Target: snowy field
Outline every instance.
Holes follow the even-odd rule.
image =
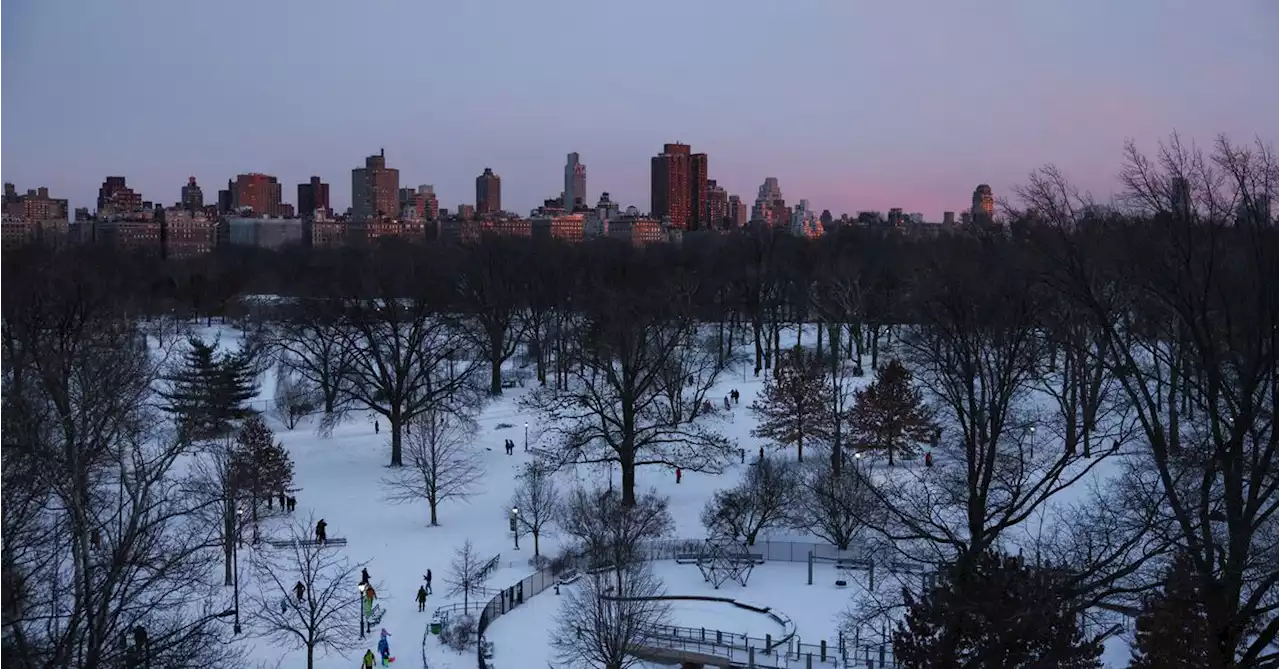
[[[268,420],[292,455],[298,508],[293,515],[327,520],[329,538],[347,538],[344,554],[354,563],[365,563],[386,615],[365,644],[344,653],[317,654],[316,666],[322,669],[352,669],[367,649],[375,648],[380,627],[389,633],[396,667],[415,669],[426,661],[431,669],[476,668],[475,652],[459,655],[424,635],[434,609],[462,600],[446,596],[454,551],[469,539],[483,559],[498,556],[500,566],[486,585],[503,589],[532,574],[532,537],[522,536],[516,552],[506,516],[517,472],[535,456],[524,451],[526,422],[530,445],[537,446],[537,416],[522,412],[516,403],[525,389],[516,389],[489,403],[480,415],[477,442],[487,470],[481,493],[465,501],[446,501],[439,510],[440,527],[430,527],[427,503],[394,505],[385,501],[381,481],[388,471],[389,434],[384,420],[376,434],[373,417],[361,415],[336,428],[329,439],[317,436],[315,423],[305,420],[292,431],[273,419]],[[856,581],[837,589],[833,564],[815,566],[814,585],[806,585],[806,563],[771,562],[755,568],[746,588],[730,581],[716,591],[704,582],[696,566],[658,560],[653,567],[670,595],[716,595],[772,608],[791,618],[804,644],[837,643],[839,617],[860,590]],[[494,644],[498,667],[545,667],[553,657],[550,641],[560,600],[550,588],[493,622],[486,635]],[[715,490],[737,484],[743,465],[735,463],[719,476],[686,472],[678,485],[672,470],[644,466],[637,471],[637,491],[652,488],[669,497],[676,538],[700,538],[706,535],[698,516]],[[681,602],[672,605],[675,625],[733,631],[759,637],[778,626],[771,618],[732,607]],[[739,369],[725,375],[710,397],[714,403],[735,388],[743,395],[722,432],[747,450],[748,462],[761,444],[749,434],[755,423],[746,408],[756,398],[764,382]],[[247,622],[242,639],[255,665],[267,667],[305,667],[305,650],[286,648],[256,637]],[[562,489],[581,484],[606,485],[618,472],[601,467],[584,467],[557,475]],[[1112,639],[1104,656],[1109,666],[1126,666],[1128,651],[1125,639]],[[421,614],[413,598],[427,569],[432,569],[434,592]],[[269,538],[286,536],[289,519],[276,515],[263,521],[263,533]],[[255,586],[247,566],[250,551],[272,549],[243,547],[240,553],[242,595]],[[207,340],[219,332],[223,346],[237,346],[239,333],[229,327],[199,331]],[[274,391],[274,374],[265,374],[257,409],[264,410]],[[761,538],[776,541],[819,541],[792,531],[780,531]],[[560,537],[542,536],[540,553],[553,557],[560,549]],[[507,456],[502,448],[505,438],[516,442],[515,454]],[[359,606],[355,581],[351,585],[351,607]]]

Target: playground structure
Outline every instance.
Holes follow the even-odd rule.
[[[731,578],[744,587],[747,586],[750,575],[755,566],[764,563],[763,555],[750,552],[744,543],[730,537],[706,538],[701,551],[694,553],[685,553],[676,555],[676,562],[680,564],[695,564],[703,575],[704,581],[711,583],[715,589],[719,589],[721,585]]]
[[[811,551],[808,556],[807,585],[813,585],[813,572],[815,563],[834,564],[837,570],[850,571],[859,570],[868,572],[868,590],[875,590],[876,568],[876,561],[869,558],[829,557],[816,555]],[[935,574],[927,570],[924,565],[912,562],[896,561],[890,561],[885,566],[889,575],[919,576],[921,580],[922,591],[926,592],[932,589],[935,581]]]

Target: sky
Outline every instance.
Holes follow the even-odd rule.
[[[334,209],[350,205],[350,170],[383,147],[403,186],[434,184],[443,207],[474,202],[474,179],[488,166],[502,177],[503,209],[524,213],[563,189],[565,155],[576,150],[586,165],[589,202],[607,190],[615,202],[649,210],[649,160],[665,143],[681,141],[709,155],[709,177],[750,202],[766,176],[778,177],[785,199],[836,213],[902,207],[932,220],[967,206],[977,183],[989,183],[1000,199],[1037,167],[1051,162],[1103,202],[1113,195],[1126,137],[1151,150],[1172,130],[1206,145],[1219,135],[1278,143],[1278,8],[1275,0],[699,0],[218,0],[5,0],[0,25],[0,177],[24,190],[46,184],[54,195],[91,208],[105,175],[123,175],[144,198],[172,205],[189,175],[197,177],[208,203],[235,173],[258,171],[279,177],[286,202],[296,202],[296,185],[315,173],[330,183]]]

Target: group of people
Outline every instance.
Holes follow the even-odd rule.
[[[416,596],[416,600],[418,604],[418,611],[421,612],[425,611],[425,607],[428,595],[432,592],[431,588],[432,574],[429,568],[424,576],[424,584],[420,586]]]
[[[327,541],[326,533],[327,523],[322,517],[317,523],[315,529],[315,539],[318,544],[323,545]]]
[[[381,658],[381,662],[384,667],[389,666],[394,659],[390,654],[389,643],[388,639],[390,635],[385,629],[382,629],[377,647],[378,653]],[[368,648],[362,660],[361,669],[373,669],[377,660],[372,650]]]
[[[271,509],[273,505],[273,501],[278,500],[280,508],[285,511],[291,513],[296,509],[296,497],[287,495],[282,491],[275,497],[268,496],[268,505]]]
[[[504,447],[505,453],[509,456],[513,454],[515,447],[514,441],[508,438],[504,442]]]

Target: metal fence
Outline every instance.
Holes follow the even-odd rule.
[[[885,642],[851,638],[841,635],[837,642],[802,643],[797,639],[785,644],[773,657],[780,664],[768,665],[758,662],[766,656],[757,656],[758,666],[790,667],[789,660],[803,661],[811,654],[817,667],[821,657],[831,666],[884,669],[894,669],[892,650]],[[560,575],[578,567],[570,561],[541,569],[512,586],[500,590],[482,609],[477,627],[478,637],[482,640],[487,629],[499,617],[522,605],[525,600],[555,586]],[[872,545],[861,545],[842,551],[829,544],[795,541],[758,541],[746,550],[761,555],[765,561],[803,563],[808,561],[810,553],[819,558],[875,559],[881,557]],[[677,555],[702,552],[706,544],[703,539],[674,539],[644,542],[639,549],[643,560],[674,559]],[[714,640],[717,631],[709,629],[698,631],[699,640],[683,639],[681,645],[717,645]],[[766,646],[766,639],[744,639],[737,640],[746,643],[738,652],[748,653],[746,646],[756,646],[758,652]],[[477,661],[479,669],[486,669],[482,643],[477,643]],[[705,633],[711,635],[710,644],[701,641]]]
[[[526,599],[536,595],[555,585],[560,574],[568,569],[568,565],[556,564],[538,571],[515,584],[499,591],[484,607],[481,611],[477,627],[478,639],[482,640],[487,629],[495,619],[522,605]],[[479,669],[485,669],[486,665],[483,654],[483,643],[477,643],[477,658]]]

